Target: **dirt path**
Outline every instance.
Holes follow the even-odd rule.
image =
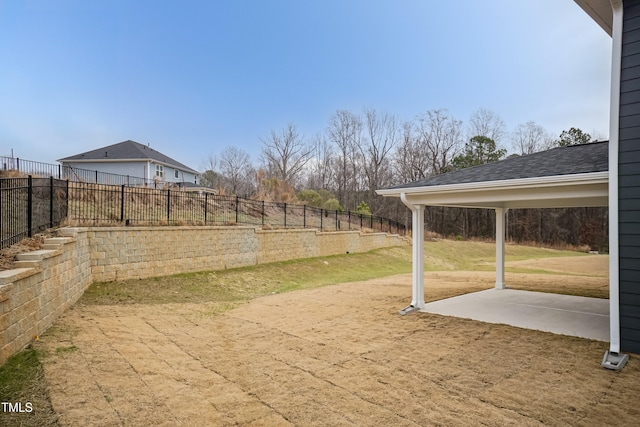
[[[192,426],[227,425],[278,426],[393,425],[397,426],[452,425],[633,425],[640,420],[637,398],[640,392],[640,364],[635,356],[620,374],[599,368],[606,343],[422,313],[403,317],[396,314],[410,298],[410,274],[387,278],[264,297],[217,316],[215,304],[193,304],[114,306],[75,306],[48,332],[39,345],[50,354],[44,361],[53,406],[63,425],[74,426]],[[432,300],[493,286],[493,273],[428,273],[426,298]],[[551,284],[561,282],[568,287],[601,287],[607,278],[509,274],[511,282]]]

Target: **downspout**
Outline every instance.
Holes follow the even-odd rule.
[[[424,294],[424,206],[420,205],[415,205],[407,200],[405,193],[401,193],[400,198],[403,204],[409,208],[412,212],[412,301],[410,305],[399,311],[399,314],[404,315],[421,309],[425,307]]]
[[[610,108],[609,165],[608,199],[609,205],[609,294],[610,308],[609,312],[610,320],[610,348],[605,354],[602,362],[602,366],[609,369],[620,370],[626,363],[628,356],[619,354],[621,342],[620,333],[620,320],[619,269],[619,210],[618,187],[619,127],[621,75],[622,40],[623,30],[623,0],[610,0],[613,12],[612,35],[613,42],[612,47],[611,82]]]

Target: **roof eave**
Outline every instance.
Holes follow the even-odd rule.
[[[401,193],[410,194],[419,194],[444,193],[466,191],[483,191],[504,188],[521,189],[533,187],[547,186],[561,186],[585,184],[608,183],[609,175],[607,171],[576,174],[562,175],[494,181],[487,181],[442,185],[401,188],[393,188],[376,190],[377,194],[387,197],[400,197]]]
[[[613,17],[611,2],[610,0],[574,0],[576,4],[580,7],[604,30],[611,36],[612,35]]]

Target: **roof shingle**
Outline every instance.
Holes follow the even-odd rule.
[[[604,141],[556,148],[524,156],[516,156],[495,162],[430,177],[388,188],[396,189],[483,182],[565,175],[608,171],[608,141]]]
[[[131,140],[127,140],[119,143],[103,147],[75,155],[59,159],[60,162],[70,161],[97,160],[153,160],[177,167],[182,170],[198,174],[198,172],[179,162],[147,146]]]

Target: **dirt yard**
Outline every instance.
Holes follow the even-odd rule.
[[[52,403],[62,426],[291,426],[378,426],[441,426],[639,425],[640,360],[635,354],[622,372],[612,372],[599,367],[607,343],[423,313],[400,317],[396,311],[409,303],[411,294],[410,274],[262,297],[220,314],[215,303],[108,306],[77,304],[36,344],[49,355],[43,359]],[[507,282],[513,287],[536,290],[552,289],[606,295],[607,279],[589,257],[568,260],[572,270],[595,277],[507,273]],[[490,272],[435,272],[426,274],[426,299],[430,301],[492,287],[496,276]],[[518,267],[533,269],[549,260],[523,262]]]

